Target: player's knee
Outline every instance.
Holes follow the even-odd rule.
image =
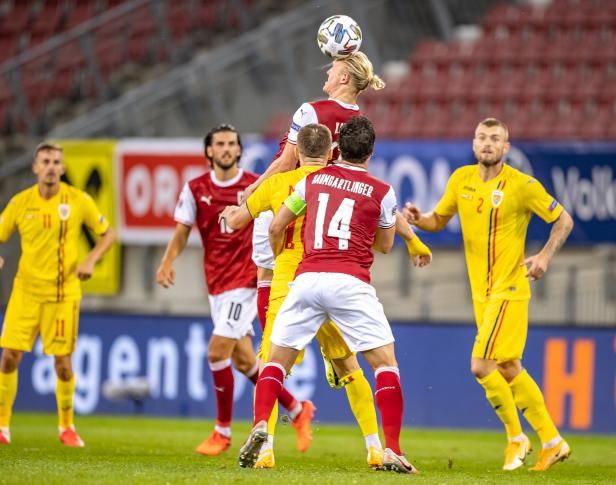
[[[489,372],[485,363],[481,360],[477,360],[473,359],[471,362],[470,370],[474,377],[478,379],[485,377]]]
[[[72,366],[70,361],[70,357],[66,359],[64,355],[63,357],[57,357],[55,361],[55,368],[56,374],[59,379],[63,381],[67,381],[71,379],[73,375]]]
[[[2,356],[0,360],[0,371],[5,373],[9,373],[13,372],[18,368],[21,358],[22,352],[4,348],[2,352]]]

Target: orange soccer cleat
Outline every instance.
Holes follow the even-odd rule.
[[[197,447],[195,451],[203,455],[210,456],[216,456],[229,449],[231,445],[231,438],[226,436],[222,434],[217,431],[215,431]]]
[[[86,445],[76,432],[73,427],[69,427],[61,430],[59,438],[62,443],[66,446],[73,447],[83,447]]]
[[[302,406],[301,412],[293,419],[292,424],[295,428],[297,432],[297,447],[300,452],[304,452],[308,450],[311,444],[312,439],[311,422],[316,408],[312,402],[307,400],[301,402]]]

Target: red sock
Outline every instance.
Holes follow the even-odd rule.
[[[273,407],[283,387],[283,381],[286,373],[281,365],[273,363],[267,363],[260,374],[256,389],[255,403],[254,406],[255,414],[254,425],[261,421],[268,421],[270,417]]]
[[[252,369],[245,374],[246,377],[255,385],[256,385],[258,380],[259,374],[259,365],[257,362]]]
[[[271,288],[271,281],[264,280],[259,282],[258,281],[257,294],[257,301],[258,317],[262,330],[264,330],[266,322],[266,316],[269,304],[269,300]]]
[[[278,398],[279,402],[286,410],[291,411],[296,407],[298,402],[296,399],[284,386]],[[252,370],[245,375],[249,379],[256,385],[258,380],[259,375],[258,370],[258,363],[255,371]]]
[[[401,429],[403,413],[403,398],[398,369],[394,367],[379,368],[375,373],[376,381],[376,394],[375,392],[376,403],[381,415],[382,425],[385,438],[386,447],[391,449],[397,454],[401,453],[399,441],[399,437]]]
[[[234,384],[234,379],[231,366],[231,358],[225,360],[211,363],[210,361],[209,365],[212,372],[217,402],[217,425],[223,427],[229,427],[231,423],[232,419]]]

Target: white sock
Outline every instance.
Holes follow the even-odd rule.
[[[545,449],[551,448],[557,445],[562,439],[563,438],[559,435],[556,436],[556,437],[551,440],[547,442],[542,444],[542,448]]]
[[[521,442],[526,438],[524,433],[523,433],[519,435],[511,438],[508,438],[509,442]]]
[[[302,410],[302,406],[301,402],[298,401],[296,406],[290,411],[289,412],[289,417],[293,420],[300,414]]]
[[[376,433],[365,436],[366,449],[369,450],[371,446],[372,448],[382,449],[382,447],[378,433]]]
[[[272,448],[274,444],[274,435],[268,434],[267,442],[268,446],[269,444]]]
[[[231,436],[231,428],[229,427],[224,427],[217,425],[215,425],[215,431],[216,431],[226,437],[230,438]]]

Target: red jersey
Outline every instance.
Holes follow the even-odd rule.
[[[323,100],[303,103],[294,114],[291,126],[287,134],[280,143],[280,148],[274,159],[277,159],[281,154],[287,141],[295,145],[297,142],[297,135],[300,129],[308,124],[315,123],[323,124],[329,128],[332,134],[332,142],[333,154],[330,161],[339,159],[338,141],[338,137],[341,125],[347,122],[351,117],[361,115],[358,105],[348,104],[333,99]]]
[[[240,170],[234,178],[227,181],[217,181],[214,169],[188,182],[181,192],[174,214],[175,221],[190,226],[196,224],[202,238],[204,269],[209,294],[214,295],[237,288],[256,288],[256,267],[251,259],[252,249],[252,222],[242,230],[234,231],[218,221],[218,216],[226,206],[239,204],[245,188],[258,179],[258,175]]]
[[[373,260],[372,248],[377,228],[389,228],[395,226],[396,197],[392,186],[370,175],[365,169],[344,164],[335,164],[308,175],[295,186],[295,193],[306,202],[306,211],[303,229],[304,254],[295,276],[307,272],[332,272],[349,274],[365,282],[370,283],[370,270]]]

